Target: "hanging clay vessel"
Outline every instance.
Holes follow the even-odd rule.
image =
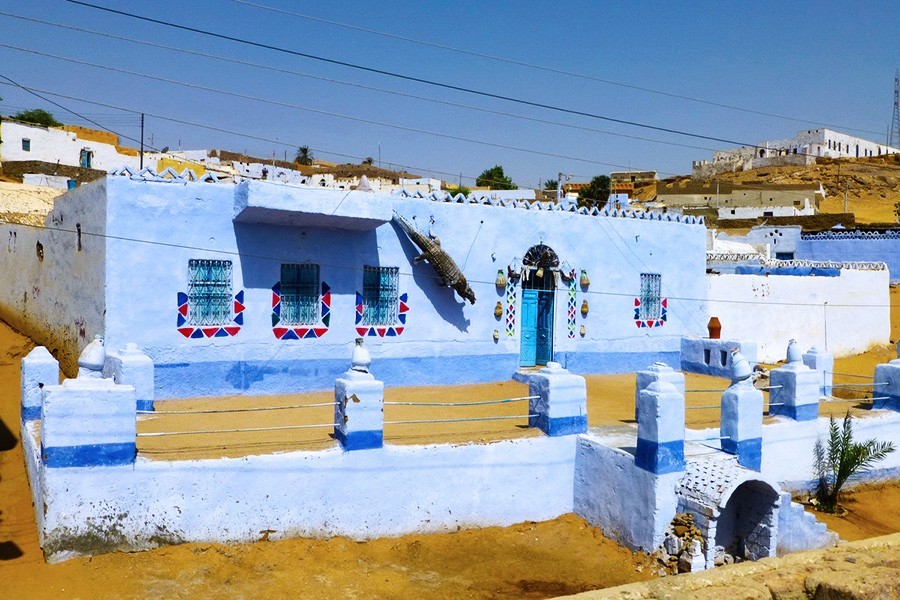
[[[589,312],[589,308],[588,301],[584,300],[581,306],[581,313],[583,317],[587,316]]]
[[[495,306],[494,313],[495,318],[501,318],[503,311],[502,305],[500,301],[498,301]]]
[[[586,328],[583,324],[580,328],[580,333],[581,337],[584,337],[586,334]]]
[[[580,276],[580,284],[582,288],[587,288],[590,284],[590,280],[586,270],[582,269]]]
[[[498,269],[496,281],[496,286],[498,289],[502,289],[506,287],[507,283],[507,277],[504,273],[502,269]]]

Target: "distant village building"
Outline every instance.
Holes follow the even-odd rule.
[[[744,186],[721,182],[710,182],[706,183],[690,182],[686,185],[660,188],[657,197],[657,205],[672,209],[713,208],[717,210],[719,219],[742,219],[762,217],[803,216],[816,214],[819,205],[825,198],[825,192],[821,185],[797,184]]]
[[[787,165],[808,165],[815,164],[816,158],[865,158],[900,153],[899,149],[828,129],[802,130],[793,138],[761,142],[755,146],[746,146],[735,149],[714,151],[712,161],[702,160],[693,162],[692,174],[693,178],[707,179],[720,173],[739,171],[770,166]]]
[[[138,149],[119,146],[116,134],[76,126],[48,127],[2,117],[0,121],[0,162],[6,165],[8,172],[19,173],[15,163],[28,163],[29,173],[49,175],[54,175],[59,166],[106,171],[124,166],[139,168],[140,159]]]

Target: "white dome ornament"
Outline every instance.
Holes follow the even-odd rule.
[[[786,358],[788,363],[798,363],[802,361],[802,355],[799,347],[795,339],[790,339],[787,349]]]
[[[732,356],[732,383],[735,384],[746,381],[750,381],[752,370],[748,360],[742,355],[739,348],[734,348],[731,350]]]
[[[80,355],[78,361],[79,368],[77,378],[92,378],[97,379],[102,378],[102,373],[106,357],[106,353],[103,338],[99,335],[95,335],[93,340],[87,345]]]

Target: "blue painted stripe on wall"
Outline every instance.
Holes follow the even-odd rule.
[[[28,421],[37,420],[41,418],[41,406],[22,406],[21,417],[23,421]]]
[[[123,465],[133,463],[136,455],[136,446],[134,442],[124,443],[94,444],[78,446],[41,447],[41,452],[45,465],[52,468],[63,467],[83,467]]]
[[[140,400],[136,400],[136,406],[137,410],[146,411],[151,411],[155,410],[154,407],[154,400],[142,400],[138,399]]]
[[[578,434],[586,432],[588,423],[586,415],[582,415],[566,417],[548,418],[543,413],[529,419],[529,426],[538,428],[549,436],[558,436]]]
[[[269,394],[327,390],[332,388],[334,380],[350,367],[348,359],[258,361],[228,361],[157,364],[155,371],[156,399],[236,394]],[[472,384],[509,380],[518,368],[519,354],[392,358],[375,358],[371,368],[376,378],[391,386]],[[574,374],[587,374],[631,372],[645,368],[659,360],[674,366],[679,364],[680,352],[640,353],[558,353],[556,357]]]
[[[383,430],[357,431],[345,433],[335,429],[335,437],[341,444],[344,449],[349,451],[358,450],[379,448],[383,447]]]
[[[873,409],[886,409],[900,412],[900,397],[885,394],[880,396],[886,399],[873,401]]]
[[[819,406],[818,402],[812,403],[798,405],[792,405],[770,406],[769,413],[772,416],[782,416],[799,421],[804,421],[815,420],[818,418]]]
[[[721,440],[721,446],[722,450],[728,453],[737,455],[739,464],[743,467],[757,471],[761,470],[762,438],[752,438],[754,439],[741,440],[737,441],[730,439],[725,439]]]
[[[684,470],[684,440],[678,440],[659,443],[638,437],[635,458],[635,465],[654,474],[665,474]]]
[[[655,362],[664,362],[676,369],[682,359],[679,351],[661,352],[556,352],[555,359],[565,368],[576,374],[598,374],[629,373],[645,369]]]

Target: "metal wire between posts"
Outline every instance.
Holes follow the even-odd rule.
[[[234,433],[249,432],[270,431],[313,428],[334,427],[335,423],[329,423],[325,424],[297,425],[248,428],[242,428],[218,430],[199,430],[185,431],[136,433],[137,437],[154,437],[174,435],[207,434]]]
[[[414,420],[400,421],[385,421],[383,425],[399,425],[414,424],[437,423],[467,422],[472,421],[505,420],[530,418],[540,416],[536,414],[530,414],[526,415],[499,416],[485,417],[476,417],[453,419]]]
[[[499,400],[480,401],[470,402],[402,402],[386,401],[382,403],[385,405],[408,406],[441,406],[445,407],[466,406],[489,405],[523,401],[535,399],[539,399],[539,396],[528,396],[524,397],[518,397]]]
[[[319,403],[266,407],[235,408],[231,409],[201,409],[164,411],[146,410],[138,410],[136,414],[149,415],[165,415],[188,414],[205,414],[228,413],[253,412],[262,411],[281,410],[311,408],[337,405],[337,402],[327,402],[325,403]]]

